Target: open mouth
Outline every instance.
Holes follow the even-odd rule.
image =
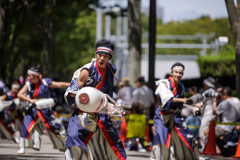
[[[103,62],[99,62],[100,66],[101,65],[105,64]]]

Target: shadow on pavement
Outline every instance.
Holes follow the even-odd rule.
[[[27,160],[25,159],[34,160],[41,160],[45,159],[43,160],[47,159],[47,160],[49,159],[54,160],[55,158],[55,160],[59,159],[57,157],[49,156],[45,157],[47,156],[43,156],[35,155],[37,156],[31,155],[6,155],[2,154],[1,156],[0,154],[0,160]]]

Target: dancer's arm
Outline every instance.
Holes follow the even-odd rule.
[[[66,82],[60,82],[52,81],[52,83],[48,86],[51,88],[67,88],[68,87],[70,83]]]
[[[36,101],[36,99],[31,99],[25,96],[24,94],[28,92],[28,86],[25,84],[23,88],[18,92],[17,97],[23,100],[27,101],[31,103],[35,103]]]
[[[89,70],[87,69],[83,69],[80,73],[78,77],[78,84],[80,90],[84,85],[86,81],[89,76]],[[70,93],[69,92],[69,96],[74,97],[77,95]]]

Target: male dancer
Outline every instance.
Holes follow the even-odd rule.
[[[155,111],[154,122],[155,129],[156,131],[154,135],[153,144],[153,149],[151,155],[151,160],[159,160],[172,159],[185,160],[192,159],[190,160],[199,159],[199,154],[198,147],[194,144],[195,140],[194,141],[193,136],[188,128],[181,115],[179,111],[187,100],[184,96],[183,87],[180,81],[183,75],[184,69],[184,65],[178,62],[171,67],[171,76],[167,79],[163,79],[160,81],[155,93],[160,96],[161,104],[159,108]]]
[[[85,113],[76,107],[76,108],[69,121],[69,126],[67,131],[68,135],[67,140],[66,138],[65,155],[66,159],[85,160],[91,160],[95,159],[104,160],[122,160],[126,159],[126,154],[122,143],[115,132],[110,116],[102,113]],[[73,105],[75,102],[75,96],[78,90],[79,90],[83,87],[88,86],[94,87],[112,97],[113,93],[113,76],[116,71],[116,67],[108,62],[112,58],[114,46],[110,41],[105,40],[101,40],[96,43],[95,49],[96,59],[94,59],[89,63],[85,65],[74,73],[72,80],[65,94],[67,101],[69,105]]]

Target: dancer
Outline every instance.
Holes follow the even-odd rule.
[[[199,153],[197,145],[195,145],[195,141],[191,132],[188,128],[181,115],[179,111],[182,107],[183,103],[187,102],[187,98],[184,98],[183,88],[180,82],[183,75],[184,68],[185,68],[183,64],[176,62],[171,68],[171,76],[167,79],[162,79],[159,83],[158,87],[155,92],[160,96],[161,104],[159,108],[155,112],[154,121],[155,131],[153,142],[153,149],[151,155],[151,160],[157,160],[174,159],[182,160],[191,159],[191,160],[195,159],[199,159]]]
[[[0,135],[2,139],[12,140],[16,143],[20,143],[19,142],[18,138],[15,137],[15,129],[13,124],[10,118],[10,113],[9,115],[8,109],[10,110],[14,110],[16,105],[15,104],[13,101],[12,104],[7,108],[0,111]],[[0,95],[0,101],[7,100],[12,100],[12,97],[9,97],[10,93],[9,94],[10,90],[6,95],[4,88],[2,87],[0,87],[1,92]],[[14,89],[13,85],[11,90],[14,90],[13,87]],[[17,88],[15,94],[18,91]]]
[[[25,154],[25,147],[32,148],[39,151],[41,145],[41,141],[42,127],[44,127],[47,132],[49,136],[50,140],[53,144],[54,149],[63,150],[65,144],[65,140],[66,132],[62,124],[56,117],[53,112],[51,108],[43,109],[36,109],[34,105],[32,105],[26,110],[20,135],[20,150],[16,153],[21,154]],[[33,104],[39,99],[45,98],[49,98],[53,97],[53,92],[48,88],[62,88],[66,87],[70,84],[66,82],[56,82],[49,78],[41,78],[42,76],[40,73],[40,66],[36,66],[38,67],[33,67],[28,70],[28,78],[29,80],[18,93],[18,97]],[[25,93],[27,93],[29,97],[25,96]]]
[[[86,160],[91,160],[95,159],[108,160],[122,160],[126,159],[126,154],[123,146],[114,129],[110,116],[102,113],[85,113],[76,107],[73,114],[69,121],[69,126],[67,131],[68,135],[66,142],[65,159]],[[110,41],[105,40],[101,40],[96,43],[95,49],[96,59],[92,59],[92,61],[76,71],[73,76],[72,80],[65,94],[67,101],[69,105],[73,105],[75,102],[75,98],[77,91],[86,86],[94,87],[112,97],[113,93],[113,76],[116,71],[116,67],[108,62],[112,58],[114,46]]]
[[[11,90],[8,92],[7,92],[6,96],[6,100],[13,100],[13,101],[12,105],[8,108],[8,113],[9,111],[10,118],[12,122],[17,130],[21,131],[21,127],[23,122],[23,115],[22,110],[24,109],[19,107],[20,102],[18,98],[17,99],[17,95],[20,89],[20,82],[18,80],[14,80],[11,86]]]

